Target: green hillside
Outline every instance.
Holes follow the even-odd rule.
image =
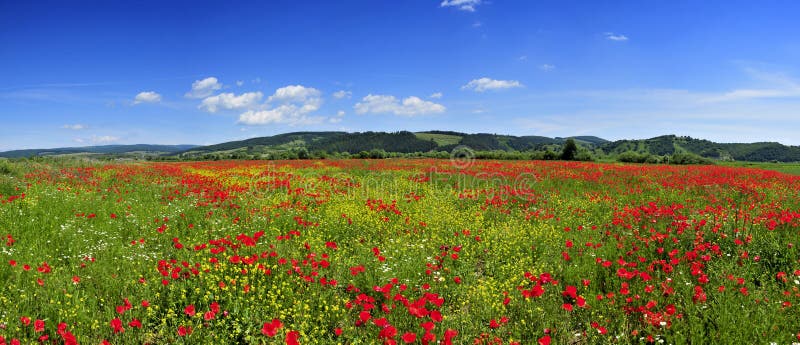
[[[237,141],[233,141],[212,145],[197,147],[181,152],[184,154],[196,154],[235,150],[239,149],[248,148],[252,150],[256,147],[272,148],[276,149],[281,148],[303,147],[311,144],[317,141],[344,135],[346,135],[346,132],[293,132],[266,137],[258,137]]]
[[[419,152],[426,152],[437,148],[439,145],[431,140],[424,140],[417,137],[414,133],[405,131],[391,133],[379,132],[348,133],[338,136],[330,137],[310,144],[308,148],[312,151],[324,151],[329,153],[346,152],[353,154],[364,151],[381,150],[388,152],[408,153]]]
[[[439,146],[457,145],[461,140],[464,134],[460,133],[450,132],[449,134],[433,131],[429,132],[420,132],[414,133],[418,139],[429,141],[433,141]]]
[[[295,132],[228,142],[205,146],[181,145],[113,145],[23,150],[0,152],[0,157],[13,158],[88,155],[104,157],[123,157],[157,159],[279,159],[341,157],[349,156],[378,158],[408,155],[438,157],[447,157],[456,147],[464,146],[474,151],[477,158],[518,159],[556,159],[563,149],[566,137],[518,136],[484,133],[474,134],[432,130],[414,133],[409,131],[387,132]],[[751,162],[800,162],[800,147],[783,145],[775,142],[741,143],[719,143],[685,136],[665,135],[647,139],[609,141],[595,136],[583,136],[569,137],[577,143],[582,158],[644,163],[702,163],[744,161]]]
[[[708,140],[691,138],[687,136],[666,135],[648,139],[634,140],[620,140],[599,145],[599,149],[605,154],[612,156],[635,153],[642,155],[649,155],[662,156],[676,154],[690,154],[712,159],[727,161],[743,161],[766,162],[770,161],[787,162],[795,162],[800,161],[800,146],[788,146],[772,142],[744,143],[716,143]]]

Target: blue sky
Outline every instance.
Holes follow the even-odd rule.
[[[300,130],[448,130],[546,136],[594,135],[609,139],[645,138],[666,134],[688,135],[722,142],[774,141],[800,146],[800,25],[796,24],[800,1],[531,1],[495,0],[313,1],[309,0],[234,2],[193,1],[89,2],[0,1],[0,150],[120,143],[207,144]]]

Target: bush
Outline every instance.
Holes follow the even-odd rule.
[[[592,156],[590,152],[584,150],[580,150],[576,156],[575,155],[575,160],[580,161],[594,161],[594,157]]]
[[[6,159],[0,159],[0,175],[15,175],[16,171],[16,170],[12,163],[10,162]]]
[[[648,161],[648,158],[652,155],[646,154],[640,154],[636,152],[632,151],[627,151],[622,153],[617,156],[617,160],[620,162],[631,163],[644,163]]]
[[[682,165],[693,164],[713,164],[713,161],[710,160],[691,153],[673,153],[669,158],[669,164],[678,164]]]

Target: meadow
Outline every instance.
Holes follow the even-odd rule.
[[[0,344],[142,344],[280,343],[293,344],[571,344],[800,343],[800,176],[747,167],[642,165],[546,161],[473,161],[467,158],[454,160],[419,159],[90,163],[70,160],[59,163],[5,163],[0,185]]]

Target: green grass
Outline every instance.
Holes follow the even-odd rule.
[[[453,343],[535,343],[549,334],[554,344],[644,344],[650,336],[654,343],[793,343],[800,332],[798,314],[800,278],[800,202],[797,178],[760,170],[718,166],[637,165],[542,161],[477,161],[455,167],[450,159],[242,161],[104,164],[79,159],[62,161],[5,163],[5,191],[0,209],[0,337],[34,345],[42,334],[60,344],[59,322],[83,344],[96,344],[105,339],[114,344],[251,344],[284,343],[290,331],[300,332],[301,344],[376,344],[393,328],[394,340],[413,332],[419,344],[429,321],[437,340],[458,331]],[[277,318],[283,325],[274,337],[262,333],[263,326]],[[115,334],[110,323],[118,318],[126,331]],[[192,327],[192,335],[180,336],[179,327]],[[44,331],[34,330],[35,319],[45,322]],[[209,315],[215,302],[220,310]]]
[[[800,163],[785,163],[763,162],[723,162],[719,165],[731,166],[736,167],[744,167],[757,168],[761,169],[778,171],[784,173],[796,175],[800,175]]]
[[[444,146],[458,144],[462,137],[460,136],[443,134],[425,133],[414,133],[416,137],[422,140],[433,140],[439,146]]]

